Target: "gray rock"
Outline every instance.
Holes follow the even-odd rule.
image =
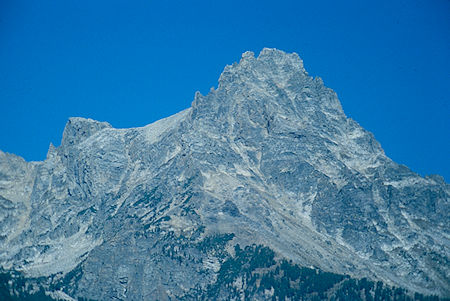
[[[335,92],[325,87],[321,79],[309,76],[297,54],[288,54],[275,49],[263,49],[256,59],[251,51],[244,53],[240,62],[226,67],[219,80],[219,87],[205,96],[197,93],[191,107],[177,114],[141,128],[114,129],[107,123],[81,118],[71,118],[65,128],[61,145],[57,148],[51,146],[44,162],[27,162],[17,156],[0,152],[0,266],[19,271],[30,277],[48,277],[48,285],[65,279],[64,293],[74,298],[81,297],[103,300],[118,298],[135,300],[189,298],[216,281],[223,257],[233,252],[233,245],[263,244],[270,247],[280,256],[301,265],[358,277],[366,277],[426,294],[450,295],[449,266],[449,185],[439,176],[422,177],[387,158],[374,136],[345,115]],[[208,249],[205,242],[216,235],[233,233],[234,237],[221,248]]]

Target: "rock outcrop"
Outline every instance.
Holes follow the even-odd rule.
[[[236,246],[263,246],[273,250],[275,257],[298,265],[358,278],[363,277],[408,289],[412,292],[450,296],[449,231],[450,226],[449,185],[438,176],[422,177],[389,159],[372,134],[345,116],[335,92],[325,86],[320,78],[310,78],[297,54],[289,54],[273,49],[263,49],[257,58],[250,52],[244,53],[240,62],[226,67],[220,78],[218,88],[205,96],[197,93],[191,107],[177,114],[141,128],[114,129],[107,123],[81,118],[71,118],[65,128],[61,146],[51,148],[44,162],[27,162],[17,156],[0,152],[0,264],[5,271],[17,271],[68,298],[147,300],[152,299],[194,299],[220,280],[224,262],[236,254]],[[271,291],[267,290],[259,299],[269,297]],[[233,283],[234,287],[245,287],[243,283]]]

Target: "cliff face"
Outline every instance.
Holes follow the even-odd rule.
[[[67,123],[60,147],[50,147],[46,161],[29,163],[16,156],[0,152],[0,264],[4,270],[16,270],[33,279],[45,277],[47,285],[64,280],[59,289],[61,295],[105,300],[114,298],[131,299],[191,298],[218,281],[226,259],[236,254],[235,246],[262,245],[274,250],[276,258],[290,260],[297,264],[356,277],[366,277],[426,294],[450,295],[449,232],[449,186],[438,176],[423,178],[389,159],[373,136],[344,114],[336,94],[319,79],[308,76],[298,55],[265,48],[256,59],[251,51],[244,53],[240,62],[226,67],[220,78],[218,88],[205,96],[197,94],[190,108],[142,128],[114,129],[107,123],[73,117]],[[209,244],[219,237],[221,244]]]

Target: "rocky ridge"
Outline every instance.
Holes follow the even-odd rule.
[[[388,158],[372,134],[345,116],[335,92],[325,86],[320,78],[309,77],[298,55],[265,48],[256,58],[252,52],[244,53],[240,62],[226,67],[219,79],[218,88],[205,96],[197,93],[191,107],[179,113],[141,128],[116,129],[107,123],[81,118],[71,118],[66,125],[60,147],[51,146],[44,162],[27,162],[17,156],[0,152],[0,264],[4,270],[19,271],[30,278],[44,277],[46,285],[66,281],[58,288],[64,298],[133,299],[191,298],[217,281],[226,258],[235,255],[235,246],[265,245],[275,252],[277,258],[289,260],[298,265],[359,278],[364,277],[424,294],[450,296],[449,265],[449,185],[439,176],[422,177]],[[224,234],[227,238],[220,249],[201,245]]]

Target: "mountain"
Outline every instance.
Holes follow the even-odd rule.
[[[15,296],[45,291],[48,297],[70,300],[83,298],[96,300],[257,299],[300,299],[372,300],[396,295],[419,299],[427,295],[450,297],[449,264],[450,231],[449,204],[450,186],[439,176],[422,177],[387,157],[373,135],[345,115],[335,92],[324,85],[321,79],[309,77],[298,55],[265,48],[256,59],[252,52],[244,53],[240,62],[226,67],[220,77],[218,87],[205,96],[197,93],[191,107],[179,113],[141,128],[115,129],[110,124],[82,118],[70,118],[66,125],[60,147],[51,146],[44,162],[27,162],[15,155],[0,152],[0,263],[5,294]]]

